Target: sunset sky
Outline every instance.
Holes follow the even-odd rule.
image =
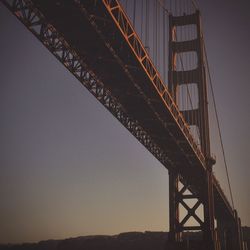
[[[0,243],[32,242],[41,240],[73,237],[94,234],[115,234],[127,231],[168,231],[168,172],[54,57],[14,16],[0,3],[0,139]],[[198,0],[202,15],[203,25],[210,67],[231,181],[235,206],[242,220],[242,224],[250,226],[250,97],[250,32],[249,1],[213,0]],[[222,186],[228,195],[224,166],[215,166],[215,171]],[[211,138],[215,145],[218,138]],[[222,152],[212,151],[216,156]]]

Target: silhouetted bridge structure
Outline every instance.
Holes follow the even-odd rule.
[[[120,2],[115,0],[2,0],[7,7],[94,96],[160,161],[169,170],[170,222],[170,235],[169,240],[172,244],[173,250],[182,247],[182,232],[198,230],[204,232],[199,249],[243,249],[240,220],[227,199],[212,171],[212,166],[215,162],[210,152],[208,113],[207,103],[206,70],[203,40],[200,19],[200,13],[197,9],[190,13],[178,16],[168,13],[168,39],[168,86],[159,72],[151,58],[148,47],[144,45]],[[178,95],[181,88],[191,83],[196,86],[196,108],[189,104],[189,108],[182,108]],[[184,70],[182,61],[178,62],[183,68],[178,70],[177,55],[193,51],[196,56],[196,68]],[[178,28],[190,25],[195,28],[196,36],[189,40],[178,41],[177,37]],[[187,211],[187,215],[181,219],[179,213],[180,205]],[[196,225],[186,225],[190,218],[194,219]],[[149,0],[141,6],[148,11]],[[194,206],[188,206],[188,200],[195,200]],[[202,215],[196,212],[200,206],[203,210]],[[195,127],[196,134],[190,129]],[[216,228],[214,224],[215,218],[217,222]],[[134,22],[139,18],[134,16]],[[161,6],[166,13],[165,7]]]

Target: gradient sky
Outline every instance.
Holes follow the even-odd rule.
[[[1,118],[0,129],[0,239],[0,243],[36,241],[52,238],[62,238],[93,234],[114,234],[125,231],[168,230],[168,172],[93,96],[76,80],[4,6],[0,3],[0,114]],[[250,32],[249,1],[199,0],[202,13],[204,30],[210,66],[221,125],[235,203],[243,224],[250,226],[250,206],[249,202],[250,190],[249,178],[250,146],[250,67]],[[216,171],[222,184],[227,189],[220,165]]]

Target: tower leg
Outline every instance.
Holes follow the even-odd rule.
[[[178,185],[179,179],[178,174],[171,172],[169,172],[169,220],[170,224],[169,237],[169,241],[173,243],[178,242],[179,242],[181,237],[179,227],[178,229],[179,215],[179,210],[177,197],[178,191]]]
[[[215,240],[216,242],[214,223],[214,217],[215,219],[214,212],[214,201],[213,192],[212,173],[212,167],[208,163],[207,168],[207,189],[204,191],[206,192],[204,196],[205,197],[204,204],[204,235],[203,239],[204,243],[204,250],[215,250],[215,245],[216,247]]]

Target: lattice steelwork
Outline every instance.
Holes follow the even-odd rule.
[[[121,105],[103,85],[103,84],[88,67],[84,62],[84,58],[80,58],[78,54],[71,48],[62,35],[58,33],[56,29],[46,21],[41,12],[36,9],[32,2],[28,0],[14,0],[4,2],[6,5],[29,29],[50,51],[90,92],[139,140],[162,164],[172,166],[172,164],[169,160],[166,154],[150,137],[143,129],[137,121],[133,119],[126,113]]]

